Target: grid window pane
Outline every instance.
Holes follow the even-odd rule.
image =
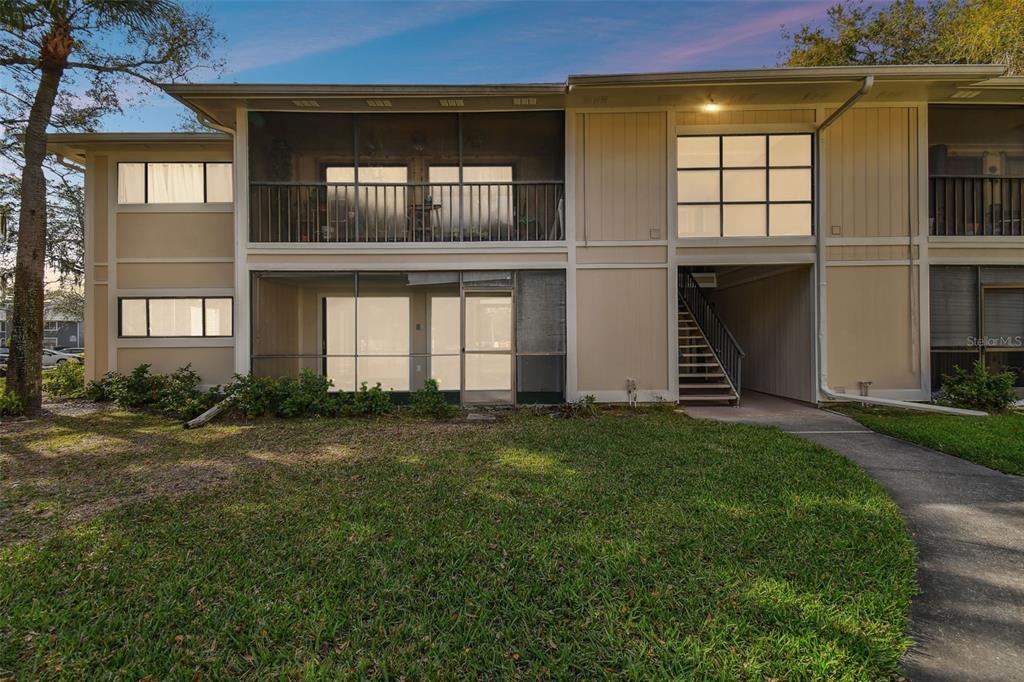
[[[722,140],[723,167],[740,167],[765,166],[767,162],[765,136],[725,136]]]
[[[797,235],[804,236],[813,234],[811,228],[812,223],[811,204],[772,204],[769,208],[769,223],[770,227],[769,234],[773,236],[792,236]]]
[[[130,337],[138,336],[141,337],[147,336],[146,307],[147,303],[145,299],[121,299],[121,336]]]
[[[206,201],[210,203],[230,203],[233,199],[232,174],[232,163],[209,163],[206,167]]]
[[[719,152],[719,136],[710,136],[706,137],[677,137],[677,168],[715,168],[720,165]]]
[[[145,163],[119,163],[118,168],[118,204],[140,204],[145,203]]]
[[[204,202],[203,163],[148,163],[147,179],[148,203],[200,203]]]
[[[766,221],[766,206],[762,204],[736,204],[734,205],[724,205],[723,210],[723,236],[767,236]]]
[[[164,336],[174,337],[181,336],[203,336],[203,307],[201,298],[184,298],[180,299],[149,299],[149,316],[150,336]]]
[[[720,207],[717,203],[709,205],[678,205],[677,211],[678,218],[677,223],[678,237],[720,237],[721,222],[720,217]]]
[[[724,170],[723,175],[723,200],[727,202],[740,201],[765,201],[766,186],[765,188],[765,170]]]
[[[355,382],[355,367],[356,361],[355,357],[327,357],[325,375],[331,380],[333,389],[341,391],[353,391],[356,389]]]
[[[228,298],[207,298],[205,301],[205,310],[206,332],[207,336],[232,336],[232,299]]]
[[[811,136],[803,133],[798,135],[777,135],[769,136],[769,147],[770,165],[775,166],[811,166]]]
[[[712,202],[719,201],[719,171],[681,171],[677,173],[678,201],[683,202]]]
[[[773,169],[769,171],[770,201],[811,201],[811,169]]]

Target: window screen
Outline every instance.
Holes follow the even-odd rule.
[[[811,134],[778,134],[772,135],[685,136],[677,137],[677,229],[680,237],[787,236],[812,234],[812,180]]]
[[[931,346],[936,347],[967,347],[978,334],[978,305],[977,268],[968,266],[933,266],[930,271],[930,306]]]

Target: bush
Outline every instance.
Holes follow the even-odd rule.
[[[109,402],[114,399],[111,390],[115,378],[121,376],[116,372],[109,372],[100,379],[89,381],[85,387],[84,397],[88,400],[95,402]]]
[[[64,362],[57,365],[54,369],[44,372],[42,384],[44,391],[52,396],[65,399],[78,399],[85,396],[84,365],[77,362]]]
[[[122,409],[135,409],[155,406],[160,402],[161,396],[166,383],[166,376],[150,373],[151,364],[142,364],[135,368],[127,376],[114,372],[109,374],[109,392],[113,401]]]
[[[233,408],[247,417],[253,418],[273,414],[281,400],[281,389],[279,380],[269,377],[257,377],[250,374],[242,375],[236,374],[232,383],[226,389],[226,394],[234,399]]]
[[[426,380],[422,389],[412,393],[410,399],[411,410],[413,414],[423,417],[432,417],[438,419],[449,419],[455,415],[457,411],[456,407],[448,403],[444,395],[439,389],[438,383],[435,379],[431,378]]]
[[[201,378],[188,364],[163,378],[156,407],[165,414],[185,420],[193,419],[224,397],[219,386],[205,392],[200,389]]]
[[[982,361],[978,359],[970,373],[956,365],[953,375],[943,375],[942,387],[935,397],[935,402],[942,405],[993,412],[1000,412],[1008,409],[1017,399],[1014,388],[1016,377],[1011,371],[995,374],[990,372]]]
[[[368,388],[366,381],[362,383],[358,391],[353,394],[352,404],[344,411],[348,414],[356,416],[377,416],[389,413],[393,406],[390,391],[383,391],[380,383]]]
[[[306,368],[300,371],[298,379],[286,378],[281,380],[280,393],[280,400],[276,410],[277,415],[286,418],[304,416],[320,416],[324,417],[337,416],[343,409],[342,400],[329,392],[333,381]]]
[[[588,394],[575,401],[568,402],[559,406],[557,414],[562,417],[568,419],[590,418],[596,416],[599,412],[595,396]]]
[[[0,417],[9,416],[19,416],[23,414],[24,410],[22,405],[17,396],[12,393],[0,392]]]

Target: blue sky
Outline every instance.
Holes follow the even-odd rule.
[[[217,77],[199,74],[196,79],[246,83],[444,83],[561,82],[567,74],[606,73],[775,66],[783,46],[779,28],[819,20],[834,0],[739,0],[655,2],[543,2],[539,1],[477,2],[462,0],[443,2],[342,2],[338,0],[221,0],[206,4],[226,39],[219,52],[226,60],[226,71]],[[177,125],[182,108],[168,98],[147,93],[128,113],[106,120],[104,130],[167,130]]]

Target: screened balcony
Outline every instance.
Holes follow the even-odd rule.
[[[1022,213],[1024,206],[1024,127],[1020,123],[1024,118],[1024,108],[988,106],[932,106],[929,111],[929,214],[930,234],[934,236],[1024,236]]]
[[[252,112],[250,116],[250,241],[260,243],[313,243],[530,242],[564,240],[564,120],[562,112],[467,113],[463,114],[311,114]]]

